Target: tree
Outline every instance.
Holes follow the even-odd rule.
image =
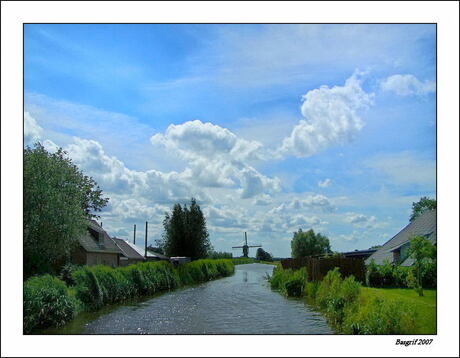
[[[291,256],[294,258],[306,257],[312,255],[327,254],[331,253],[329,239],[319,233],[317,234],[311,229],[304,233],[300,228],[297,233],[296,231],[291,242]]]
[[[437,208],[437,204],[436,199],[431,199],[427,197],[422,197],[418,202],[414,202],[412,205],[412,213],[410,217],[411,222],[416,218],[426,211],[433,210]]]
[[[72,251],[77,245],[77,238],[85,232],[87,225],[87,219],[97,216],[93,213],[101,210],[107,203],[109,199],[102,197],[102,191],[91,177],[85,176],[67,156],[66,152],[60,148],[54,153],[47,152],[41,143],[36,143],[33,148],[28,147],[24,149],[24,203],[23,216],[24,230],[23,234],[24,250],[24,277],[26,278],[34,274],[53,273],[62,265],[68,262]]]
[[[414,260],[413,275],[415,276],[413,280],[409,280],[411,284],[415,289],[419,295],[419,296],[423,296],[423,289],[422,285],[423,275],[423,267],[425,263],[429,260],[435,260],[436,256],[436,247],[427,239],[421,236],[415,236],[410,240],[409,255]]]
[[[192,197],[189,208],[185,204],[183,208],[179,203],[175,204],[171,214],[167,213],[163,222],[164,230],[161,246],[167,256],[185,256],[189,257],[193,260],[207,257],[212,248],[209,239],[209,234],[206,227],[206,221],[200,207]]]
[[[256,254],[256,259],[259,260],[267,261],[271,261],[273,260],[272,255],[264,250],[262,249],[264,248],[258,248]]]

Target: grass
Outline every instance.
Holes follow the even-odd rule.
[[[436,290],[430,289],[424,289],[424,296],[420,297],[415,290],[411,289],[397,288],[378,288],[362,287],[361,290],[360,304],[363,305],[375,298],[381,298],[398,303],[406,303],[412,306],[418,314],[417,317],[415,330],[414,334],[436,334]]]

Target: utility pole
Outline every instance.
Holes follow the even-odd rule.
[[[145,227],[145,258],[147,258],[147,243],[148,227],[148,223],[146,220]]]
[[[134,232],[133,236],[134,246],[136,242],[136,224],[134,224]]]

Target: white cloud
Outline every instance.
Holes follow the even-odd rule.
[[[435,160],[423,158],[423,157],[415,153],[407,151],[398,153],[378,155],[365,162],[365,165],[376,170],[381,173],[394,184],[417,185],[426,185],[432,187],[435,185],[436,175],[436,165]]]
[[[430,81],[426,80],[422,82],[413,75],[409,74],[403,75],[397,74],[389,77],[384,80],[380,82],[380,88],[384,91],[394,92],[398,95],[402,96],[417,95],[423,95],[437,91],[436,90],[436,84],[434,81]]]
[[[300,199],[296,198],[292,200],[285,202],[269,211],[270,214],[277,214],[286,212],[290,210],[299,210],[304,209],[311,210],[315,210],[323,212],[332,212],[335,210],[335,206],[331,202],[326,196],[319,194],[310,194],[305,197]]]
[[[30,145],[41,139],[41,138],[43,131],[42,127],[38,124],[36,120],[31,116],[29,112],[24,112],[24,141],[26,145]]]
[[[273,200],[272,199],[269,195],[265,194],[262,194],[255,198],[255,199],[253,202],[254,205],[262,206],[266,206],[272,204]]]
[[[322,188],[324,188],[328,187],[331,183],[331,179],[327,178],[326,179],[322,181],[318,181],[318,186]]]
[[[284,139],[282,144],[278,151],[281,155],[291,154],[299,157],[307,157],[327,148],[336,145],[347,143],[353,140],[356,135],[363,127],[364,123],[358,115],[357,111],[372,104],[373,94],[366,93],[361,87],[361,82],[358,77],[361,73],[355,72],[351,77],[347,79],[344,86],[335,86],[331,88],[327,86],[322,86],[318,89],[311,90],[307,94],[303,96],[303,103],[301,107],[301,111],[305,119],[300,120],[298,124],[294,127],[290,135]]]
[[[152,144],[162,146],[172,152],[176,152],[181,157],[187,160],[187,168],[184,172],[188,179],[197,185],[205,187],[240,187],[240,198],[250,198],[263,193],[272,193],[280,191],[281,187],[279,179],[266,177],[260,173],[249,163],[263,158],[262,144],[256,141],[251,141],[240,138],[227,129],[210,123],[204,123],[198,120],[194,120],[177,125],[170,125],[164,134],[158,133],[151,137]]]
[[[361,228],[366,228],[370,229],[375,227],[377,223],[377,220],[375,216],[367,216],[363,214],[353,213],[354,212],[349,212],[344,215],[344,221],[353,225],[354,226]]]

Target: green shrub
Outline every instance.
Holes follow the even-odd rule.
[[[317,293],[319,286],[319,282],[306,282],[304,289],[304,296],[311,300],[315,300],[317,295]]]
[[[36,328],[44,328],[52,326],[60,326],[72,319],[77,309],[77,304],[76,300],[69,292],[64,282],[55,277],[48,275],[31,278],[24,283],[24,297],[23,301],[24,309],[24,318],[23,323],[24,333],[29,333]]]
[[[75,283],[76,296],[87,308],[92,309],[97,309],[103,306],[104,302],[104,294],[97,277],[93,271],[87,266],[85,266],[77,270],[72,273],[72,277]]]
[[[70,287],[75,285],[75,283],[72,277],[72,273],[78,269],[79,269],[83,266],[68,263],[62,267],[59,275],[59,279],[60,279],[66,283],[66,285]]]
[[[379,298],[374,298],[367,304],[358,306],[355,312],[350,312],[348,316],[346,317],[342,328],[344,333],[349,334],[413,334],[416,322],[416,312],[407,304],[399,302],[386,300]]]
[[[367,265],[366,272],[366,285],[369,287],[381,287],[383,282],[382,276],[378,266],[373,259],[372,259],[369,265]]]
[[[304,285],[305,281],[303,279],[299,278],[294,278],[289,280],[284,284],[286,295],[290,297],[301,297],[303,293]]]

